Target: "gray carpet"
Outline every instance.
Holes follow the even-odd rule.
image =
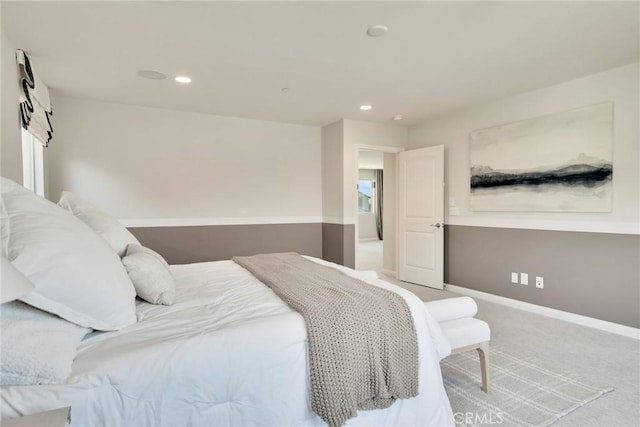
[[[479,309],[478,318],[488,321],[492,331],[492,346],[508,350],[509,354],[523,360],[535,360],[537,365],[554,372],[571,372],[577,374],[585,384],[604,387],[613,387],[613,391],[577,409],[554,423],[553,427],[636,427],[640,425],[640,341],[492,303],[476,299]],[[398,281],[379,274],[384,279],[397,284],[413,292],[425,301],[460,296],[447,291],[439,291]]]

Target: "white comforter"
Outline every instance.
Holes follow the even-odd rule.
[[[302,317],[287,306],[268,288],[231,260],[171,267],[177,282],[176,303],[168,307],[138,302],[138,323],[119,332],[93,333],[82,342],[69,379],[62,385],[7,387],[2,389],[2,418],[34,413],[64,406],[72,406],[72,426],[265,426],[324,425],[321,419],[311,411],[305,326]],[[414,398],[398,401],[386,410],[360,411],[357,417],[348,421],[347,426],[417,426],[422,425],[453,426],[452,412],[442,384],[439,362],[450,350],[439,329],[417,297],[407,291],[373,277],[342,268],[368,282],[397,292],[406,299],[412,311],[419,340],[420,360],[420,395]]]

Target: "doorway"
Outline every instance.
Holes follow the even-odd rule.
[[[384,200],[384,165],[383,160],[384,156],[381,151],[367,150],[359,150],[358,157],[358,177],[357,192],[358,208],[357,261],[356,269],[361,270],[383,271],[383,246],[384,232],[383,228]]]
[[[382,201],[381,208],[381,235],[377,236],[377,229],[373,232],[373,226],[376,222],[375,214],[368,217],[360,217],[360,193],[358,189],[358,203],[354,207],[356,214],[356,229],[355,240],[356,270],[372,270],[390,277],[396,278],[397,252],[397,204],[396,199],[397,191],[398,155],[404,149],[397,147],[388,147],[373,145],[358,145],[357,154],[357,162],[353,166],[358,168],[356,177],[359,178],[360,169],[381,170],[381,187],[376,187],[378,191],[378,200]],[[368,231],[363,231],[361,240],[361,224],[367,226],[368,221]],[[360,178],[355,182],[359,184]],[[376,186],[380,185],[376,181]]]
[[[405,151],[401,148],[358,145],[358,161],[353,165],[361,169],[375,169],[380,167],[379,156],[383,155],[382,170],[382,238],[373,237],[369,229],[369,234],[364,230],[361,235],[360,227],[366,226],[365,221],[373,219],[360,216],[360,179],[355,180],[358,185],[358,203],[353,205],[356,211],[355,244],[355,265],[357,270],[374,270],[387,276],[401,280],[441,289],[444,284],[444,146],[437,146]],[[368,164],[365,159],[370,156],[377,157],[378,163]],[[365,196],[362,202],[366,205],[368,193],[364,182]]]

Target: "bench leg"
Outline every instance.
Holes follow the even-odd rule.
[[[479,345],[477,349],[479,356],[481,368],[482,382],[482,390],[488,394],[490,390],[489,379],[489,366],[490,362],[489,349],[489,342],[484,342]]]

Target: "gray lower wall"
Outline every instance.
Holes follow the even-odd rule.
[[[445,281],[454,285],[634,327],[640,327],[640,236],[634,235],[495,228],[451,225],[445,229]],[[511,272],[529,273],[529,285],[511,284]],[[544,289],[538,289],[535,285],[535,276],[544,276]]]
[[[462,226],[447,226],[445,230],[445,281],[454,285],[634,327],[640,328],[640,236],[633,235],[514,229]],[[355,262],[355,226],[324,223],[306,224],[229,225],[213,226],[151,227],[131,228],[132,233],[145,245],[159,252],[172,264],[178,264],[228,259],[236,255],[293,251],[353,267]],[[511,272],[524,272],[529,274],[529,286],[510,283]],[[544,276],[545,289],[535,288],[535,276]]]
[[[348,224],[343,226],[343,260],[340,264],[351,268],[355,268],[355,224]]]
[[[180,264],[229,259],[233,256],[292,251],[320,258],[351,267],[355,266],[355,226],[323,223],[311,223],[307,224],[262,224],[240,225],[188,226],[162,227],[138,227],[129,229],[139,239],[142,244],[157,251],[171,264]]]
[[[142,244],[156,250],[171,264],[180,264],[229,259],[233,256],[240,255],[251,255],[261,253],[286,252],[291,251],[320,258],[323,254],[322,245],[322,236],[323,228],[321,223],[312,223],[308,224],[268,224],[166,227],[148,227],[130,228],[131,232],[139,239]]]
[[[322,257],[323,259],[353,268],[355,267],[355,225],[351,224],[346,225],[340,224],[322,223]]]

